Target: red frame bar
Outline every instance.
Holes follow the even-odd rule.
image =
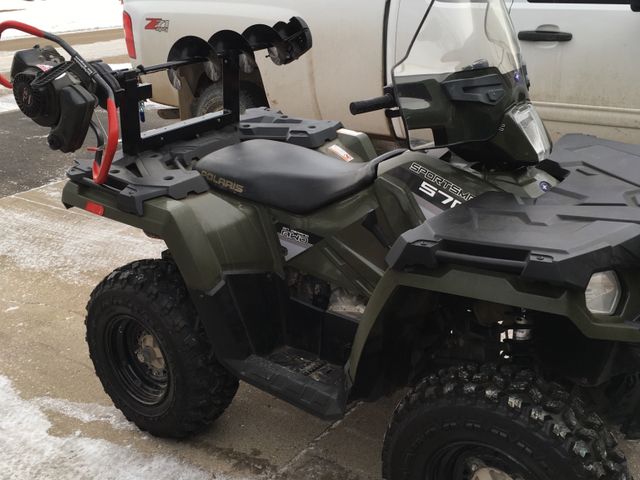
[[[119,137],[119,128],[116,104],[112,98],[107,99],[108,127],[108,136],[103,158],[100,163],[95,159],[92,168],[93,181],[98,184],[102,184],[106,182],[111,165],[117,149]]]
[[[107,104],[108,122],[108,133],[106,145],[103,156],[101,161],[98,160],[99,157],[97,152],[92,167],[92,173],[93,179],[96,184],[101,184],[105,183],[108,177],[108,173],[117,149],[120,134],[120,130],[114,93],[108,83],[102,78],[98,72],[95,72],[94,77],[98,83],[108,94]],[[60,38],[50,33],[41,30],[30,25],[15,21],[5,21],[0,24],[0,37],[5,30],[12,29],[18,30],[34,36],[50,40],[58,44],[70,54],[73,60],[81,57],[70,45]],[[12,89],[11,81],[0,74],[0,84],[7,88]]]
[[[4,31],[11,29],[18,30],[37,37],[44,38],[46,33],[32,26],[25,24],[21,22],[13,21],[6,21],[1,23],[0,24],[0,38]],[[0,74],[0,84],[7,88],[11,89],[12,85],[10,81]]]

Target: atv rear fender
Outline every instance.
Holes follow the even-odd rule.
[[[108,192],[68,182],[64,187],[62,199],[65,206],[86,209],[88,202],[98,206],[91,210],[107,218],[138,228],[151,235],[164,240],[183,277],[187,287],[192,291],[208,292],[221,282],[223,271],[247,269],[269,271],[275,271],[274,259],[280,258],[275,240],[265,233],[261,216],[257,209],[245,204],[241,205],[211,193],[192,195],[185,199],[177,201],[166,197],[160,197],[145,202],[144,215],[139,216],[123,212],[117,208],[115,197]]]

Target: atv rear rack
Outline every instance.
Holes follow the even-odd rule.
[[[56,43],[70,55],[70,62],[53,67],[44,65],[33,83],[60,67],[60,72],[72,69],[78,74],[89,98],[93,91],[98,102],[106,108],[108,115],[106,146],[101,132],[94,126],[98,146],[90,149],[94,154],[91,176],[94,183],[101,186],[107,182],[122,129],[122,149],[125,154],[136,154],[161,148],[167,144],[190,139],[214,130],[223,130],[227,127],[237,128],[240,117],[240,57],[255,65],[254,51],[268,49],[274,62],[282,65],[292,62],[308,51],[312,45],[311,35],[305,21],[295,16],[287,23],[279,22],[275,26],[257,25],[248,28],[242,35],[232,31],[224,30],[214,34],[208,42],[194,37],[185,37],[181,43],[182,49],[172,50],[169,62],[151,67],[140,67],[114,72],[106,65],[100,62],[89,62],[60,37],[20,22],[10,21],[0,23],[0,34],[9,29],[15,29]],[[150,84],[140,84],[140,75],[167,70],[172,72],[196,63],[208,62],[214,59],[221,64],[224,111],[215,116],[207,116],[146,134],[141,134],[140,121],[140,103],[152,97],[152,89]],[[8,88],[13,86],[10,80],[0,74],[0,84]],[[118,122],[118,108],[120,112],[120,126]],[[53,101],[64,102],[60,97]],[[72,147],[67,151],[72,151],[78,147]]]
[[[306,120],[288,116],[268,108],[248,109],[241,117],[238,128],[224,123],[225,113],[221,112],[208,114],[197,119],[191,119],[141,135],[155,148],[133,154],[124,154],[114,161],[106,182],[99,187],[92,181],[92,170],[90,161],[79,161],[66,173],[72,182],[94,188],[100,188],[116,196],[119,210],[140,216],[144,214],[144,201],[163,196],[179,200],[192,193],[204,193],[210,188],[204,178],[192,168],[198,160],[211,152],[242,141],[254,138],[263,138],[285,142],[308,148],[318,148],[326,142],[337,139],[342,123],[333,121]]]

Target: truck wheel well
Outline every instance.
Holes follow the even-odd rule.
[[[202,75],[199,80],[194,95],[186,106],[188,107],[190,116],[198,116],[215,111],[221,110],[223,103],[223,95],[221,82],[213,83],[206,75]],[[262,88],[251,81],[246,79],[240,81],[240,111],[241,115],[248,108],[268,106],[268,102]]]
[[[242,74],[240,81],[240,87],[241,91],[247,91],[257,95],[261,93],[264,95],[262,84],[259,78],[255,79],[255,75],[249,74]],[[194,94],[194,98],[198,98],[206,89],[212,85],[219,84],[221,87],[221,82],[212,82],[210,78],[204,73],[199,77]]]

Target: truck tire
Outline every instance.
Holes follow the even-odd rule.
[[[195,98],[192,107],[192,115],[196,117],[219,111],[223,109],[223,104],[222,87],[220,83],[210,85],[203,90],[198,97]],[[249,108],[262,106],[258,96],[248,84],[242,84],[240,91],[240,114],[244,113]]]
[[[143,430],[160,437],[183,438],[203,430],[222,414],[232,400],[238,388],[238,380],[224,369],[216,360],[183,281],[175,264],[168,260],[141,260],[117,269],[105,278],[94,290],[87,307],[86,338],[96,373],[116,407],[121,410],[127,419]]]
[[[430,480],[577,480],[590,479],[613,480],[632,480],[625,457],[616,447],[615,439],[597,414],[589,411],[582,400],[569,394],[559,385],[545,381],[528,370],[512,366],[451,367],[428,377],[409,392],[397,406],[385,436],[383,454],[383,477],[387,480],[425,479]]]

